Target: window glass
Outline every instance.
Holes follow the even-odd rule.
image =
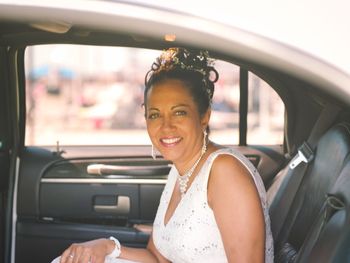
[[[150,144],[145,125],[144,114],[142,106],[143,100],[144,76],[161,51],[144,49],[119,47],[106,47],[60,44],[62,45],[44,45],[29,47],[26,52],[25,62],[26,68],[27,117],[25,145],[54,145],[58,142],[62,145],[141,145]],[[213,141],[224,144],[238,144],[239,102],[239,67],[223,61],[215,60],[215,67],[219,73],[220,77],[215,87],[210,124],[211,131],[210,136]],[[265,133],[258,129],[264,125],[258,117],[262,108],[258,103],[263,103],[258,94],[258,98],[250,96],[249,117],[250,121],[248,136],[248,142],[254,142],[265,143]],[[258,82],[254,77],[250,77],[251,89],[255,89]],[[275,128],[268,127],[267,132],[273,131],[282,126],[278,124]],[[274,125],[272,118],[267,125]],[[274,136],[268,136],[273,139],[271,143],[276,141]],[[278,137],[283,138],[281,130]]]
[[[68,45],[42,45],[28,48],[26,54],[27,104],[26,145],[54,145],[58,142],[62,145],[110,145],[133,144],[151,144],[146,131],[142,106],[143,99],[144,77],[155,58],[159,55],[160,51],[133,48]],[[211,135],[214,140],[221,143],[237,143],[238,133],[237,129],[238,119],[237,111],[239,98],[238,79],[238,67],[218,60],[216,66],[220,74],[220,79],[216,86],[211,124]]]
[[[214,66],[217,70],[219,74],[219,79],[215,84],[215,90],[212,105],[212,110],[210,122],[210,129],[211,131],[210,138],[217,143],[224,144],[238,144],[239,140],[239,102],[240,98],[239,85],[239,67],[235,65],[222,61],[216,60]]]
[[[264,81],[253,73],[249,73],[248,78],[248,121],[247,144],[267,145],[272,144],[270,145],[283,144],[284,109],[284,105],[283,102],[277,93]]]
[[[26,52],[27,92],[27,110],[26,145],[55,145],[58,140],[61,145],[103,145],[126,144],[148,144],[149,140],[145,128],[145,124],[141,105],[143,100],[142,95],[144,76],[154,58],[160,52],[127,48],[102,47],[74,45],[46,45],[30,47]]]

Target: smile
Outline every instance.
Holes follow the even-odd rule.
[[[160,139],[160,142],[165,146],[172,146],[176,144],[183,139],[180,137],[175,137],[173,138],[166,138]]]

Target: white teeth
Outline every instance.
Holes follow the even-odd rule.
[[[181,140],[179,139],[181,138],[171,138],[169,139],[161,139],[161,141],[167,144],[170,144],[175,143]]]

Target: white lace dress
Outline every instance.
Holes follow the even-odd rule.
[[[266,239],[265,248],[265,263],[273,263],[273,240],[270,225],[265,189],[260,176],[254,166],[243,155],[231,148],[224,148],[216,151],[210,155],[184,196],[166,225],[164,225],[164,217],[177,179],[178,173],[175,167],[172,168],[169,174],[167,183],[162,194],[159,205],[153,228],[153,240],[156,247],[160,253],[173,263],[184,263],[189,262],[214,263],[227,262],[226,256],[218,227],[216,223],[212,209],[208,206],[207,197],[207,186],[210,170],[213,162],[216,157],[221,154],[230,154],[237,158],[250,172],[253,178],[259,193],[265,218]]]

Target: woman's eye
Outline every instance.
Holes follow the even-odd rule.
[[[148,115],[148,119],[155,119],[159,117],[159,113],[151,113]]]
[[[177,116],[183,116],[187,114],[187,112],[185,111],[176,111],[175,114]]]

